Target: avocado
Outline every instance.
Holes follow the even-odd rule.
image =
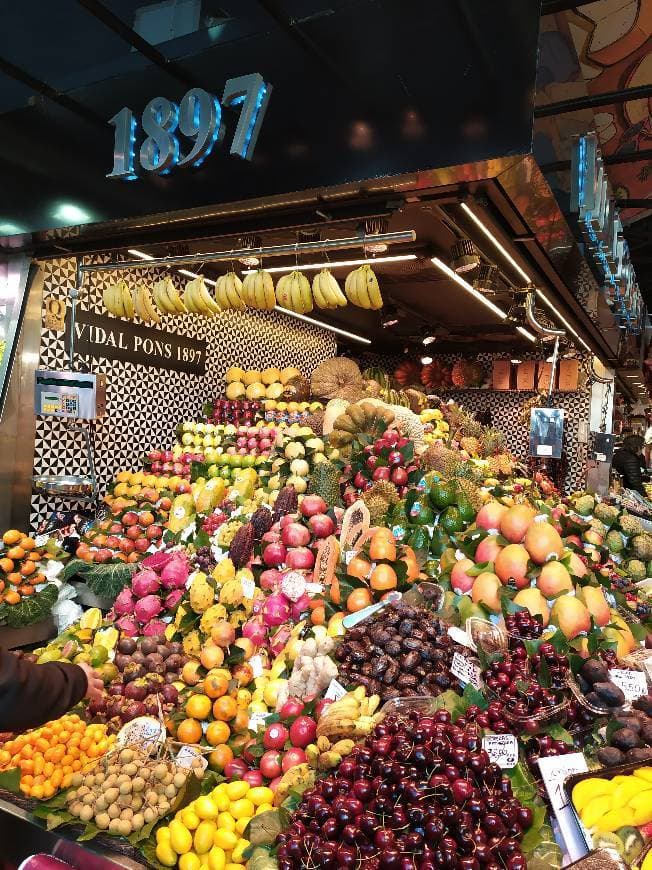
[[[628,728],[621,728],[614,733],[611,739],[612,745],[625,752],[642,746],[641,742],[636,732]]]
[[[457,508],[452,506],[445,509],[445,510],[440,517],[440,524],[444,531],[449,534],[454,534],[463,530],[465,525]]]
[[[605,664],[595,659],[588,659],[582,666],[580,670],[580,674],[586,681],[592,685],[596,683],[603,683],[609,681],[609,675],[608,670]]]
[[[596,682],[593,687],[595,691],[607,706],[612,707],[621,707],[625,702],[625,696],[621,689],[612,682]]]

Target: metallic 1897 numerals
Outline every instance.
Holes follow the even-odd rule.
[[[222,107],[240,107],[240,113],[230,150],[231,154],[248,160],[252,157],[271,91],[271,86],[264,82],[260,74],[254,73],[227,80],[221,102],[214,95],[201,88],[193,88],[186,93],[178,106],[174,102],[163,97],[156,97],[149,102],[142,113],[141,124],[144,137],[138,153],[138,167],[147,172],[167,175],[174,166],[184,167],[199,166],[211,152],[216,143],[224,138],[225,128],[222,119]],[[136,147],[138,123],[132,110],[125,107],[108,121],[114,128],[114,165],[107,178],[123,180],[133,180],[138,178]],[[193,143],[188,153],[182,154],[178,134]]]

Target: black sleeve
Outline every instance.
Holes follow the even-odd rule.
[[[36,727],[61,716],[84,697],[87,687],[87,677],[83,670],[76,665],[55,662],[39,665],[24,660],[5,650],[0,649],[0,731],[19,731]]]

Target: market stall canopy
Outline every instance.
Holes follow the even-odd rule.
[[[248,0],[218,4],[204,0],[136,5],[124,0],[87,0],[61,5],[28,0],[5,9],[0,44],[0,236],[170,211],[475,161],[531,151],[533,100],[539,21],[537,0],[503,0],[489,4],[481,0],[444,4],[423,0],[363,2]],[[156,96],[179,104],[190,89],[201,88],[223,100],[225,81],[257,72],[272,89],[251,161],[228,154],[243,104],[235,97],[223,113],[226,133],[200,167],[181,168],[172,162],[169,173],[139,171],[131,182],[106,178],[113,163],[114,129],[108,122],[127,106],[139,121],[146,105]],[[186,128],[201,119],[190,110]],[[154,136],[153,154],[159,156],[161,141]],[[134,142],[137,156],[144,137],[141,132]],[[182,158],[192,143],[182,138]]]

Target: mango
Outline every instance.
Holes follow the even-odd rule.
[[[611,795],[600,795],[590,800],[580,812],[580,817],[584,825],[588,828],[594,827],[599,820],[613,808],[613,801]],[[599,828],[602,830],[608,830],[605,828]]]
[[[607,795],[613,792],[615,787],[612,780],[608,780],[599,778],[589,778],[579,782],[573,789],[572,794],[572,802],[577,811],[581,812],[586,805],[593,799],[601,795]]]
[[[175,820],[171,821],[169,826],[170,832],[170,844],[172,849],[179,854],[183,854],[191,850],[193,843],[192,835],[180,820]]]
[[[157,844],[155,854],[159,863],[166,867],[175,867],[177,863],[177,853],[172,848],[168,842],[161,841]]]
[[[634,824],[638,826],[647,824],[652,821],[652,788],[649,788],[631,797],[628,806],[634,810]]]
[[[624,826],[634,824],[634,810],[629,807],[622,807],[617,809],[613,809],[609,811],[595,821],[594,826],[600,831],[613,832]]]
[[[193,840],[194,848],[198,855],[202,855],[210,851],[213,846],[214,835],[217,829],[215,822],[208,820],[204,820],[199,825],[195,831]]]
[[[631,776],[627,782],[618,783],[612,795],[613,801],[613,807],[616,808],[629,804],[631,799],[640,792],[651,786],[644,781]]]
[[[633,775],[649,782],[652,783],[652,767],[643,767],[636,770]]]

